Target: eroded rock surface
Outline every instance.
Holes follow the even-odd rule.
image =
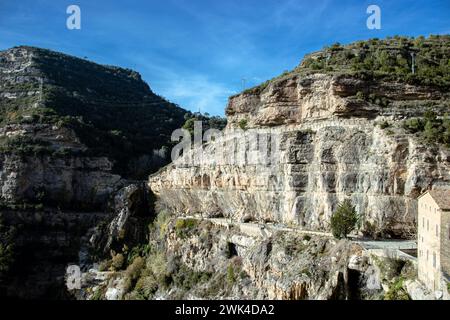
[[[348,196],[363,217],[363,230],[371,234],[404,236],[414,229],[416,214],[416,198],[425,190],[433,186],[450,183],[450,152],[448,148],[429,145],[402,129],[401,121],[410,117],[423,115],[425,104],[435,100],[437,110],[443,112],[449,108],[439,102],[448,100],[448,94],[428,88],[395,83],[366,83],[361,80],[321,74],[303,77],[295,76],[273,82],[259,94],[245,93],[231,98],[227,107],[228,127],[223,136],[203,146],[203,159],[196,161],[199,148],[189,152],[149,179],[149,186],[175,213],[230,217],[237,220],[248,219],[295,224],[306,229],[329,230],[329,220],[338,203]],[[373,103],[356,99],[353,95],[360,90],[378,92],[391,99],[390,107],[382,107]],[[391,123],[390,129],[381,129],[378,124],[384,121]],[[240,130],[243,118],[248,129]],[[413,100],[415,106],[406,107]]]

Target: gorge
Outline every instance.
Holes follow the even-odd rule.
[[[0,107],[2,122],[0,130],[1,241],[0,296],[22,298],[117,299],[398,299],[411,297],[410,289],[415,278],[414,259],[401,259],[388,255],[375,255],[357,239],[403,240],[416,238],[417,199],[423,192],[435,188],[450,188],[450,92],[450,36],[432,36],[428,38],[396,37],[384,40],[374,39],[343,45],[336,44],[306,56],[294,70],[230,97],[226,109],[227,123],[220,135],[185,150],[170,163],[170,151],[176,143],[170,139],[172,132],[183,127],[189,129],[186,120],[196,118],[192,114],[154,94],[136,71],[97,64],[47,50],[29,47],[17,47],[0,53]],[[331,236],[330,218],[344,199],[350,199],[359,215],[359,224],[351,239],[335,239]],[[64,285],[67,265],[78,265],[81,272],[81,287],[69,291]],[[411,73],[410,50],[417,52],[416,71]],[[378,286],[370,287],[375,269]]]

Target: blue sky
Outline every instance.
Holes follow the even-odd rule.
[[[295,67],[306,53],[320,49],[325,45],[337,42],[346,43],[356,40],[400,34],[413,36],[450,33],[450,0],[391,1],[299,0],[141,0],[114,1],[98,0],[0,0],[0,50],[19,45],[29,45],[47,48],[90,59],[98,63],[116,65],[137,70],[149,84],[153,91],[190,110],[223,115],[228,96],[241,91],[243,78],[247,79],[245,87],[250,87]],[[378,4],[382,11],[382,30],[369,30],[366,26],[367,15],[366,10],[370,4]],[[71,3],[81,7],[81,30],[67,30],[66,25],[66,9]]]

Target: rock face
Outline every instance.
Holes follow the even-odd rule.
[[[414,114],[417,109],[399,110],[406,101],[440,100],[445,94],[434,88],[423,86],[416,86],[399,83],[359,79],[346,75],[332,75],[319,73],[310,75],[291,75],[273,82],[261,92],[257,94],[250,92],[231,97],[226,110],[228,121],[231,126],[237,126],[240,120],[245,119],[250,127],[274,126],[292,124],[296,124],[339,117],[372,119],[381,115],[388,116],[400,113],[404,116]],[[358,92],[379,96],[395,101],[395,103],[388,108],[383,109],[378,105],[354,98]]]
[[[168,148],[172,131],[182,125],[186,111],[156,95],[135,71],[111,66],[106,66],[48,50],[30,47],[17,47],[0,53],[0,221],[8,228],[15,228],[14,258],[10,273],[5,275],[0,271],[0,296],[31,298],[65,298],[64,279],[65,269],[68,263],[78,264],[83,268],[90,264],[89,240],[96,230],[111,223],[111,229],[102,234],[100,251],[111,249],[118,243],[123,231],[126,238],[120,240],[132,244],[145,240],[146,224],[142,221],[149,218],[150,212],[146,187],[138,181],[168,162]]]
[[[221,274],[228,269],[233,268],[235,277],[235,284],[225,297],[221,292],[218,297],[210,296],[206,298],[221,299],[225,298],[238,299],[304,300],[311,299],[321,300],[332,299],[343,299],[350,298],[351,293],[347,287],[348,272],[347,267],[349,252],[360,252],[360,248],[346,240],[337,242],[331,239],[316,237],[305,239],[301,236],[287,233],[276,233],[270,237],[257,236],[235,228],[224,228],[205,223],[199,225],[196,231],[192,231],[182,239],[172,232],[167,236],[166,249],[169,254],[180,259],[180,263],[192,270]],[[196,295],[195,291],[190,293]]]
[[[78,157],[64,159],[47,156],[37,157],[22,157],[15,155],[3,155],[0,161],[1,173],[1,197],[3,201],[13,203],[23,201],[28,201],[71,207],[75,206],[82,209],[104,208],[107,201],[112,194],[126,182],[120,176],[111,172],[112,162],[105,157],[96,157],[92,158]]]
[[[168,161],[166,151],[172,131],[183,124],[185,111],[155,95],[137,73],[131,70],[99,65],[88,61],[47,50],[29,47],[17,47],[0,53],[0,114],[2,123],[0,127],[0,201],[7,203],[42,203],[87,210],[103,208],[108,197],[124,185],[124,179],[144,177]]]
[[[82,265],[86,262],[81,250],[88,242],[86,235],[90,233],[90,229],[105,219],[107,214],[100,212],[64,212],[48,209],[40,211],[7,211],[3,210],[0,214],[0,220],[4,225],[14,227],[14,244],[13,248],[14,258],[10,271],[5,275],[1,274],[0,289],[0,296],[27,299],[43,298],[50,299],[66,299],[70,298],[66,291],[64,275],[68,264]]]
[[[150,177],[149,186],[173,212],[185,214],[221,215],[239,220],[246,219],[296,224],[307,229],[328,230],[330,217],[339,202],[349,196],[363,218],[362,230],[374,234],[404,236],[414,229],[416,214],[416,197],[431,186],[450,183],[450,151],[442,147],[426,145],[402,129],[401,121],[414,116],[421,116],[430,104],[439,112],[448,112],[448,93],[429,87],[407,85],[402,83],[355,79],[349,76],[318,74],[302,76],[293,74],[272,82],[261,92],[247,92],[230,98],[227,108],[228,126],[223,135],[200,148],[190,150],[159,173]],[[360,91],[383,95],[390,102],[388,107],[358,98],[354,95]],[[381,129],[378,123],[389,122],[390,129]],[[203,158],[194,155],[203,154]]]
[[[143,182],[129,185],[117,192],[114,198],[112,212],[112,220],[105,226],[99,226],[90,239],[91,246],[102,253],[107,254],[112,250],[118,252],[122,249],[124,244],[131,248],[147,241],[146,235],[148,231],[148,224],[153,215],[153,209],[151,205],[151,197],[148,189]]]
[[[106,299],[113,299],[121,295],[125,299],[134,299],[139,296],[145,299],[260,299],[293,300],[357,299],[375,297],[381,293],[381,289],[367,289],[368,279],[365,274],[370,265],[360,246],[347,240],[337,241],[323,236],[307,236],[298,234],[294,231],[255,232],[266,228],[262,225],[252,224],[231,224],[226,222],[186,219],[184,224],[175,219],[164,225],[164,232],[157,231],[157,235],[162,235],[157,255],[146,258],[146,270],[141,270],[141,275],[133,291],[133,283],[124,291],[122,283],[130,282],[130,270],[116,273],[114,277],[93,283],[95,288],[100,288],[101,295]],[[162,266],[164,269],[165,280],[156,283],[151,273]],[[102,278],[94,269],[82,276],[85,279]],[[92,283],[86,280],[82,292],[93,292]],[[360,262],[356,265],[351,261],[356,258]]]

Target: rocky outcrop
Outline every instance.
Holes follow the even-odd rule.
[[[138,181],[168,162],[168,148],[171,132],[182,125],[186,111],[156,95],[135,71],[96,63],[48,50],[22,46],[0,52],[0,203],[2,223],[9,228],[18,227],[14,249],[15,262],[7,276],[0,272],[0,296],[30,298],[68,298],[63,282],[67,263],[78,265],[84,270],[92,265],[92,254],[104,254],[126,243],[132,246],[146,239],[147,221],[151,213],[147,188]],[[99,240],[90,246],[91,238]]]
[[[337,241],[327,237],[302,235],[295,232],[274,232],[270,235],[249,232],[250,225],[245,228],[232,224],[187,219],[185,224],[175,219],[164,225],[164,234],[155,229],[157,236],[162,233],[163,237],[158,245],[158,255],[147,257],[146,269],[141,271],[141,278],[133,282],[129,276],[134,268],[130,267],[124,272],[103,272],[104,278],[96,269],[82,275],[83,287],[80,292],[100,290],[101,297],[108,300],[120,298],[133,299],[143,293],[149,288],[150,296],[143,297],[153,299],[255,299],[298,300],[320,299],[358,299],[364,291],[365,297],[374,296],[381,293],[381,288],[367,289],[368,278],[365,274],[370,265],[360,246],[347,240]],[[151,280],[152,270],[159,270],[163,265],[165,277],[164,284],[158,284]],[[351,260],[356,257],[363,262],[356,267]],[[96,282],[86,281],[93,278],[100,279]],[[125,290],[123,283],[129,283]],[[88,287],[97,289],[88,291]]]
[[[134,183],[118,191],[114,197],[111,220],[107,225],[98,226],[96,231],[92,236],[90,240],[91,246],[104,255],[108,255],[113,250],[118,253],[125,244],[130,248],[148,241],[147,237],[148,229],[148,224],[153,215],[153,208],[152,199],[148,189],[144,183]]]
[[[181,239],[171,232],[167,238],[167,253],[180,259],[181,263],[196,271],[205,271],[214,273],[224,273],[227,268],[233,268],[236,276],[236,283],[228,296],[214,297],[209,298],[255,299],[298,300],[315,299],[344,299],[350,294],[346,288],[348,253],[355,249],[350,242],[343,241],[338,243],[330,239],[315,237],[311,239],[288,233],[284,234],[278,233],[269,238],[249,236],[235,229],[227,229],[203,224],[198,226],[199,234],[191,231],[190,236]],[[207,229],[210,235],[207,239],[205,234],[201,229]],[[230,247],[235,248],[230,253]]]
[[[31,299],[43,298],[50,299],[70,299],[66,289],[64,275],[69,264],[77,264],[83,269],[89,262],[84,254],[88,240],[85,236],[92,232],[92,228],[105,219],[107,215],[101,212],[63,212],[55,210],[47,209],[32,211],[19,211],[3,210],[0,214],[0,221],[6,226],[14,227],[13,257],[9,272],[1,277],[0,286],[0,296],[12,298]]]
[[[291,75],[271,83],[260,93],[245,93],[231,98],[227,107],[228,127],[221,136],[199,148],[185,152],[183,156],[149,179],[149,187],[176,213],[229,217],[237,220],[248,219],[294,224],[306,229],[329,230],[329,218],[339,202],[349,197],[362,217],[362,230],[371,234],[404,236],[414,229],[416,214],[416,197],[432,186],[450,183],[450,151],[444,147],[427,145],[403,130],[401,121],[410,117],[422,115],[427,104],[434,105],[436,110],[448,111],[448,94],[435,89],[398,83],[366,81],[349,77],[316,74],[308,76]],[[382,95],[390,101],[389,108],[354,97],[359,90]],[[380,122],[389,122],[390,129],[380,129]]]
[[[108,198],[125,185],[127,179],[141,179],[168,162],[166,149],[169,144],[171,132],[183,124],[185,111],[153,93],[137,72],[112,66],[105,66],[48,50],[31,47],[17,47],[0,52],[0,118],[2,122],[0,129],[0,200],[7,205],[27,202],[69,208],[88,210],[104,209]]]
[[[120,176],[111,172],[112,163],[105,157],[93,158],[76,157],[70,158],[57,158],[49,156],[36,157],[32,156],[23,157],[16,155],[1,155],[0,160],[0,171],[1,198],[5,203],[30,202],[40,204],[59,206],[63,208],[71,208],[75,207],[86,210],[98,210],[104,208],[110,196],[126,183]]]
[[[248,128],[297,124],[339,117],[372,119],[378,116],[389,116],[396,115],[396,119],[413,114],[417,116],[424,112],[424,108],[411,108],[407,111],[402,106],[413,101],[436,101],[449,96],[438,89],[428,86],[419,86],[381,81],[358,79],[350,76],[322,74],[318,73],[310,75],[299,75],[295,74],[284,77],[273,82],[261,92],[255,93],[251,91],[230,98],[226,111],[229,127],[238,127],[241,120],[245,120]],[[363,96],[382,97],[391,101],[389,108],[383,108],[375,103],[359,99],[355,96],[359,91]]]

